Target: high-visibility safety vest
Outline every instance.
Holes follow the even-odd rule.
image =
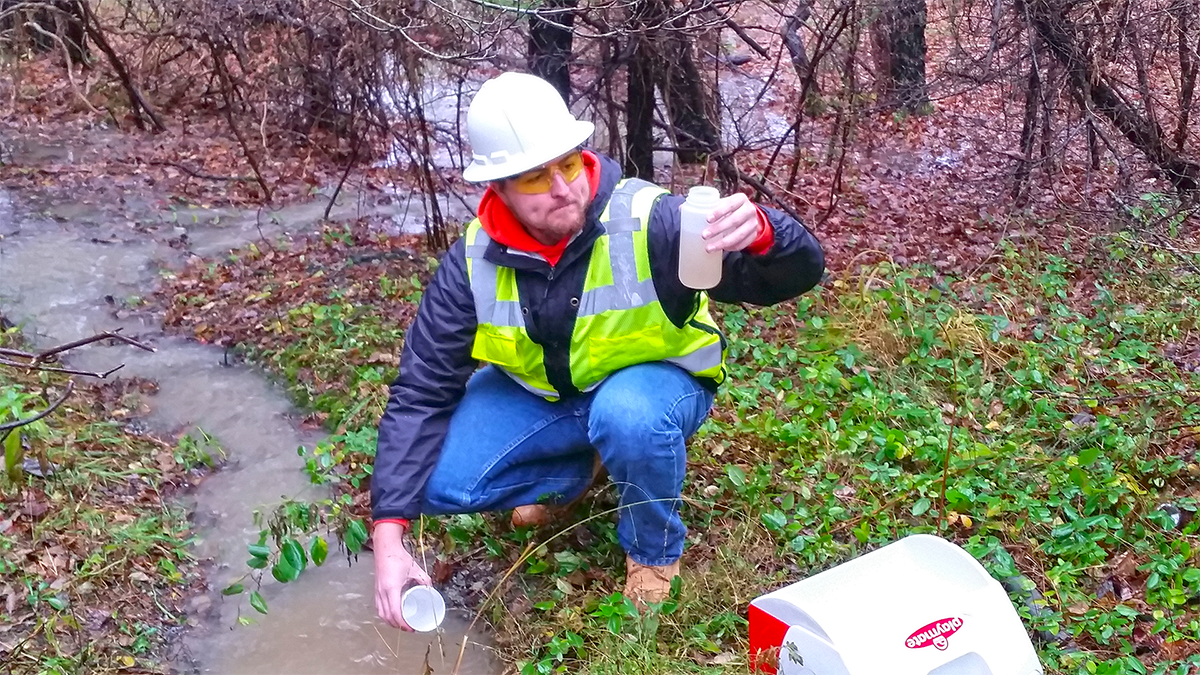
[[[648,240],[649,219],[653,205],[666,190],[640,179],[625,179],[617,185],[600,219],[605,232],[594,242],[572,332],[569,361],[571,381],[581,393],[594,389],[609,375],[627,366],[656,361],[672,362],[697,376],[720,383],[725,377],[723,337],[709,313],[707,293],[700,292],[697,314],[682,328],[675,326],[662,309],[651,276]],[[468,275],[475,302],[477,325],[472,357],[499,366],[527,390],[553,401],[562,396],[548,380],[543,347],[531,339],[525,327],[515,270],[483,259],[491,240],[477,218],[465,230]]]

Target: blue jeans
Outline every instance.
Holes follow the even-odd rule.
[[[656,362],[633,366],[614,373],[592,392],[552,403],[525,390],[497,368],[489,365],[471,376],[465,396],[453,414],[439,459],[427,484],[422,512],[437,515],[510,509],[534,503],[564,503],[582,494],[591,482],[594,453],[598,453],[619,493],[618,539],[629,556],[639,564],[660,566],[672,563],[682,555],[686,529],[679,516],[680,497],[686,468],[686,439],[697,431],[713,403],[713,394],[688,372],[671,364]]]

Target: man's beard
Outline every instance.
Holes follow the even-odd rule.
[[[550,213],[544,226],[538,229],[537,238],[543,240],[548,240],[542,243],[557,243],[579,232],[583,227],[586,215],[583,206],[578,204],[569,204]]]

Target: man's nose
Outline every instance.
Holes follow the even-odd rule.
[[[555,169],[552,173],[550,191],[551,196],[556,197],[563,197],[569,195],[569,187],[568,183],[562,174]]]

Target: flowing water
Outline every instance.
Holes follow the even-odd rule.
[[[189,624],[175,668],[182,672],[227,673],[422,673],[427,656],[434,673],[450,673],[470,617],[452,607],[439,634],[404,634],[378,620],[374,614],[372,560],[367,552],[353,565],[332,551],[324,567],[309,569],[299,581],[284,586],[268,578],[262,589],[271,614],[258,616],[240,595],[225,599],[218,591],[245,572],[246,547],[257,531],[251,520],[252,511],[278,503],[281,497],[319,497],[323,493],[306,482],[297,446],[312,447],[321,436],[301,429],[296,413],[280,390],[255,368],[228,362],[222,349],[166,335],[156,317],[121,309],[125,300],[151,294],[162,271],[180,265],[187,255],[213,256],[250,241],[317,229],[325,201],[278,210],[267,217],[248,211],[164,208],[164,204],[128,194],[65,199],[0,190],[0,305],[6,318],[20,322],[37,345],[47,347],[116,328],[157,348],[152,354],[126,346],[88,346],[68,353],[72,367],[100,371],[125,363],[118,375],[150,378],[160,385],[150,400],[150,425],[164,432],[195,424],[220,441],[229,462],[189,495],[198,539],[194,553],[206,563],[206,594],[189,601]],[[350,195],[333,215],[352,218],[367,208],[378,214],[383,207],[400,222],[420,222],[418,204],[365,205]],[[497,673],[482,634],[470,634],[461,674]],[[74,150],[38,147],[40,155],[24,161],[74,162]],[[255,618],[254,625],[239,626],[238,614]]]

